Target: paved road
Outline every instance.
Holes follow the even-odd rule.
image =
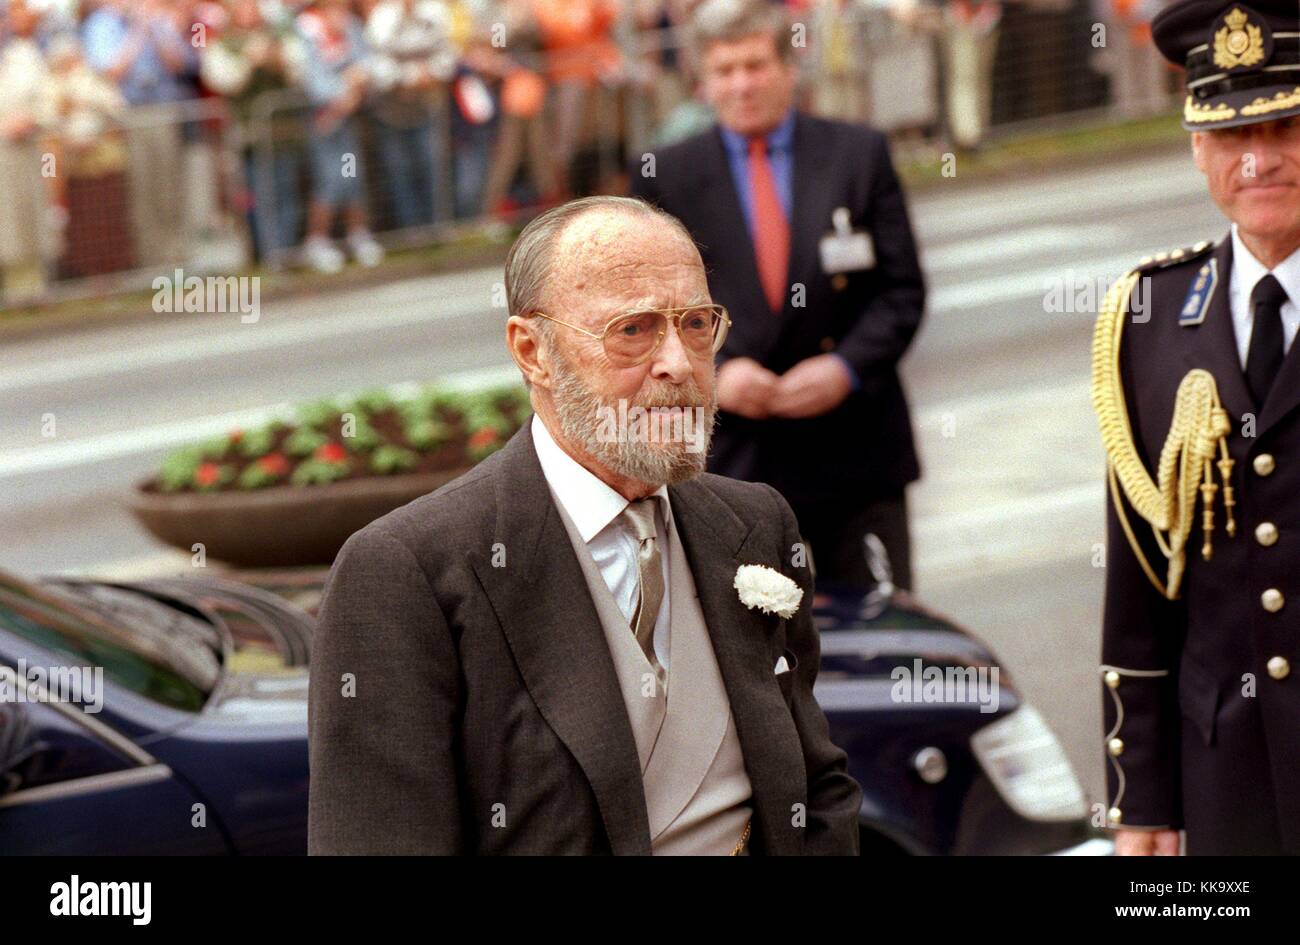
[[[1097,291],[1145,253],[1220,235],[1225,227],[1185,152],[989,185],[966,185],[960,177],[913,202],[932,290],[928,319],[904,367],[915,410],[926,478],[912,491],[919,591],[928,603],[957,617],[990,643],[1019,685],[1058,731],[1094,799],[1102,793],[1096,661],[1102,570],[1092,564],[1103,535],[1102,455],[1087,400],[1088,348]],[[510,374],[500,329],[504,311],[491,305],[499,271],[484,270],[320,297],[263,304],[258,322],[243,325],[237,314],[159,316],[156,322],[7,344],[0,365],[0,567],[23,573],[56,571],[138,573],[180,566],[133,524],[120,501],[132,481],[148,473],[172,446],[268,416],[282,405],[351,390],[451,376],[470,384]]]

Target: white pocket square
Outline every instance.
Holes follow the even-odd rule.
[[[778,660],[774,668],[774,674],[778,675],[784,673],[789,672],[790,669],[784,654]]]

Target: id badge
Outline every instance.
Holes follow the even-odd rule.
[[[819,248],[822,270],[829,275],[872,269],[876,262],[872,238],[866,230],[852,230],[848,208],[839,207],[832,214],[833,231],[820,239]]]

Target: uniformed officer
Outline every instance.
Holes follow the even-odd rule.
[[[1187,69],[1183,125],[1192,132],[1193,157],[1232,230],[1216,244],[1203,243],[1150,258],[1112,287],[1098,319],[1093,352],[1093,398],[1108,456],[1109,485],[1106,596],[1101,667],[1109,801],[1108,819],[1120,853],[1178,853],[1181,828],[1189,854],[1300,854],[1300,350],[1293,344],[1300,317],[1300,14],[1296,0],[1254,0],[1250,5],[1212,0],[1178,0],[1153,20],[1153,37],[1163,56]]]

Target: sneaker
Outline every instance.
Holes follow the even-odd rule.
[[[345,263],[345,255],[327,239],[318,235],[307,239],[303,245],[301,253],[303,261],[312,269],[322,274],[332,274],[341,271]]]
[[[369,269],[379,265],[383,261],[385,254],[383,248],[367,230],[357,230],[349,234],[347,240],[350,251],[357,262]]]

